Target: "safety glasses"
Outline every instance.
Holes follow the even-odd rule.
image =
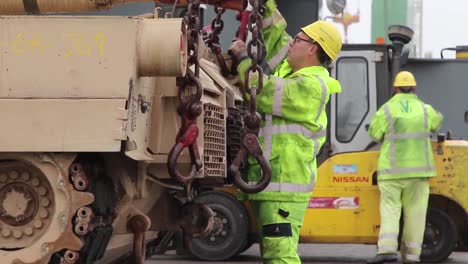
[[[297,35],[294,37],[294,42],[292,43],[296,44],[297,40],[298,40],[314,44],[316,43],[316,41],[309,39],[304,39],[300,37]]]

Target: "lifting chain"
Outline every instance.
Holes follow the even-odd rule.
[[[190,0],[187,13],[183,20],[187,26],[189,64],[194,65],[194,72],[188,71],[178,91],[179,105],[177,110],[182,119],[182,124],[176,139],[176,143],[169,154],[168,161],[168,167],[170,175],[175,179],[184,185],[185,194],[187,199],[186,203],[182,207],[182,219],[181,227],[184,231],[184,239],[189,245],[192,237],[196,237],[205,236],[210,233],[213,227],[214,215],[213,211],[206,205],[200,204],[193,202],[194,196],[194,191],[192,187],[192,181],[196,174],[202,167],[202,162],[198,151],[197,140],[199,130],[196,123],[197,117],[201,115],[202,111],[202,104],[201,100],[203,88],[199,77],[200,69],[198,58],[199,36],[200,22],[198,14],[199,10],[200,0]],[[187,175],[182,175],[177,168],[177,160],[182,151],[187,146],[190,153],[191,163],[191,172]],[[221,27],[220,32],[223,25],[219,24]],[[219,17],[221,16],[222,12],[220,12]]]
[[[234,183],[238,188],[247,193],[256,193],[265,189],[268,185],[271,179],[271,168],[269,162],[264,156],[258,138],[261,122],[261,116],[256,110],[256,96],[261,93],[263,86],[263,70],[259,65],[264,57],[264,47],[260,37],[260,31],[262,27],[262,16],[260,12],[261,0],[248,0],[253,8],[248,20],[248,30],[252,33],[252,38],[247,45],[247,51],[252,63],[245,72],[244,88],[242,90],[244,100],[249,103],[244,119],[245,128],[241,140],[241,147],[229,169],[229,173],[233,176]],[[247,183],[243,180],[239,171],[239,167],[247,154],[251,154],[258,162],[261,168],[262,174],[260,180],[254,184]],[[249,81],[251,73],[257,73],[258,79],[257,85],[249,86]],[[251,96],[248,98],[247,93]]]
[[[185,184],[193,180],[196,174],[202,167],[202,163],[198,149],[197,140],[199,132],[197,125],[197,117],[201,115],[202,111],[202,104],[201,100],[202,94],[202,85],[199,76],[200,68],[198,60],[198,53],[200,21],[198,16],[200,0],[190,0],[190,3],[184,21],[187,26],[189,64],[194,64],[194,72],[188,71],[182,82],[178,90],[179,104],[177,111],[182,120],[182,124],[178,132],[176,139],[176,143],[171,150],[168,156],[168,170],[170,175],[179,182]],[[177,167],[177,161],[184,148],[188,148],[191,160],[191,169],[188,175],[184,175],[180,173]],[[192,92],[194,87],[195,93]]]
[[[221,48],[219,35],[220,35],[224,27],[224,21],[222,20],[222,16],[226,10],[222,8],[215,6],[214,9],[216,16],[211,23],[211,31],[208,36],[206,42],[207,45],[215,55],[220,66],[222,75],[225,77],[229,76],[230,72],[231,72],[226,63],[225,59],[222,54],[222,48]]]

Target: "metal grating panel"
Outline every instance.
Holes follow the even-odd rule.
[[[227,148],[228,152],[227,154],[228,164],[231,164],[240,149],[241,142],[241,137],[243,130],[243,122],[242,118],[243,110],[236,108],[230,107],[228,108],[227,127]]]
[[[236,102],[236,107],[228,107],[227,128],[227,155],[228,165],[229,167],[238,153],[241,147],[241,138],[244,130],[243,119],[245,112],[244,106],[240,103]],[[244,161],[240,164],[239,169],[241,176],[245,174],[247,167],[246,157]],[[233,183],[231,176],[227,178],[227,183]]]
[[[204,104],[204,156],[204,177],[226,177],[226,144],[225,142],[226,134],[225,130],[226,124],[224,109],[218,106],[210,104]]]

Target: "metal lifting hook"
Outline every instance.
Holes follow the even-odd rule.
[[[176,138],[176,143],[171,150],[168,156],[168,168],[170,176],[178,181],[185,184],[191,181],[202,167],[202,161],[198,150],[197,139],[199,132],[199,130],[196,124],[197,117],[202,113],[202,104],[200,101],[202,93],[202,87],[199,79],[193,78],[192,74],[188,74],[184,81],[184,87],[193,84],[196,88],[197,91],[191,100],[184,99],[183,92],[184,89],[179,89],[179,99],[181,103],[179,107],[178,112],[182,120],[182,125]],[[177,168],[177,161],[184,148],[188,148],[189,150],[191,161],[191,172],[187,175],[182,175]]]
[[[265,189],[268,185],[272,177],[269,161],[264,156],[257,136],[259,132],[261,120],[260,114],[256,112],[256,95],[257,93],[255,87],[252,87],[250,91],[250,112],[248,112],[244,118],[245,127],[241,142],[241,147],[230,167],[228,172],[233,177],[234,183],[239,189],[247,193],[256,193]],[[262,175],[259,181],[255,184],[251,184],[247,183],[243,180],[239,171],[239,167],[247,155],[250,154],[258,161],[262,171]]]

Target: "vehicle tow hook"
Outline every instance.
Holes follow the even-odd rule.
[[[145,233],[148,229],[150,225],[149,220],[145,216],[141,215],[136,215],[131,218],[129,222],[129,226],[131,230],[134,234],[134,241],[133,248],[134,258],[135,264],[144,264],[146,253]]]

